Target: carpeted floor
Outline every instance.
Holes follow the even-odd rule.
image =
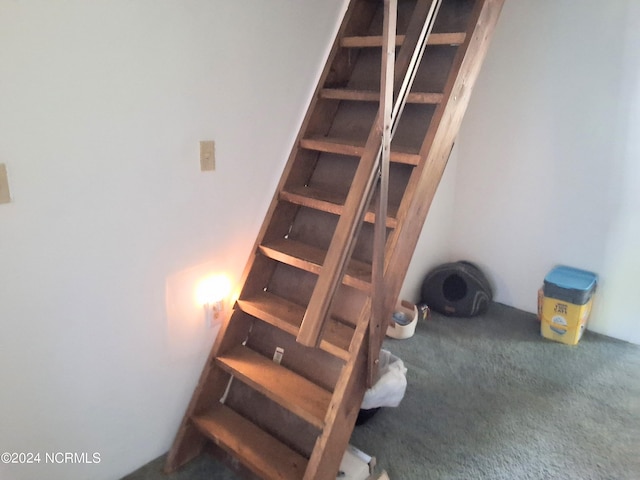
[[[415,336],[407,340],[386,340],[385,347],[401,358],[408,369],[408,389],[401,405],[398,409],[383,409],[365,424],[356,428],[351,443],[367,453],[376,456],[380,467],[388,472],[391,480],[458,479],[629,479],[640,479],[640,347],[587,332],[577,347],[572,347],[545,340],[539,336],[539,324],[533,315],[495,303],[486,315],[469,319],[448,318],[434,314],[431,320],[418,325]],[[232,480],[237,478],[214,460],[204,457],[195,461],[176,474],[165,477],[161,472],[162,456],[122,480]]]

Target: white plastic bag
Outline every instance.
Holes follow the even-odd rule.
[[[380,350],[380,356],[379,377],[373,386],[366,391],[361,408],[366,410],[381,407],[398,407],[405,394],[407,384],[406,375],[407,370],[404,365],[401,359],[395,356],[386,350]]]

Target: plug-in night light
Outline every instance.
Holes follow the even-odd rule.
[[[224,310],[224,302],[230,293],[231,289],[231,284],[228,278],[223,275],[214,275],[201,281],[197,289],[196,295],[198,303],[202,305],[205,311],[205,320],[208,327],[212,327],[219,319]]]

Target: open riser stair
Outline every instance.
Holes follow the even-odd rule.
[[[504,0],[351,0],[243,276],[241,292],[230,317],[222,325],[166,462],[169,473],[204,452],[211,452],[249,476],[267,479],[335,479],[365,391],[371,381],[385,330],[401,286],[435,191],[443,172]],[[415,63],[416,75],[393,131],[388,156],[382,135],[386,122],[380,92],[391,92],[396,102],[402,97],[400,85]],[[383,63],[385,45],[393,54],[392,86],[385,85]],[[415,59],[426,24],[433,26],[422,57]],[[388,157],[388,177],[383,171]]]

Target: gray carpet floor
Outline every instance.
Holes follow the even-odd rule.
[[[540,338],[536,316],[499,304],[493,304],[486,315],[468,319],[448,318],[434,313],[431,319],[418,325],[414,337],[406,340],[385,340],[385,347],[403,360],[407,368],[408,389],[400,407],[382,409],[364,425],[356,427],[351,443],[376,458],[381,469],[385,469],[392,480],[495,479],[621,479],[640,480],[640,347],[588,332],[576,347],[567,346]],[[233,480],[238,478],[210,457],[202,457],[169,477],[161,473],[164,458],[160,457],[122,480]]]

